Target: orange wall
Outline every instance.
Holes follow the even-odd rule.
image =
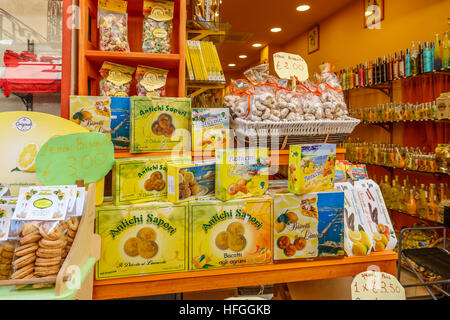
[[[320,50],[308,55],[306,33],[284,45],[285,51],[300,54],[307,62],[311,71],[318,71],[318,67],[324,60],[336,64],[336,70],[353,66],[360,63],[400,51],[411,46],[411,41],[422,42],[434,40],[434,34],[439,33],[442,40],[444,31],[449,30],[448,20],[450,11],[450,1],[446,0],[385,0],[385,17],[381,24],[381,29],[366,29],[363,25],[363,7],[362,0],[355,0],[348,6],[320,23]]]

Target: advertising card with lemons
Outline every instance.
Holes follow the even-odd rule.
[[[168,202],[153,202],[145,204],[128,206],[116,206],[108,205],[97,207],[95,232],[99,234],[102,242],[101,255],[96,268],[96,279],[106,279],[183,271],[187,271],[187,231],[188,208],[185,203],[176,205]]]
[[[189,270],[200,270],[272,263],[273,219],[273,205],[271,197],[261,197],[259,198],[233,200],[225,202],[216,200],[210,201],[195,200],[190,202],[189,227]]]
[[[362,255],[369,255],[373,248],[372,243],[373,235],[372,230],[369,226],[370,221],[367,220],[367,216],[363,215],[360,205],[360,201],[356,201],[352,184],[348,182],[344,182],[335,184],[336,188],[344,192],[344,231],[345,235],[344,240],[344,246],[347,256]]]
[[[75,133],[88,132],[88,130],[71,121],[55,116],[38,112],[27,112],[23,111],[19,112],[0,112],[0,135],[2,138],[0,141],[0,147],[6,155],[0,158],[0,181],[10,185],[10,190],[12,195],[18,195],[20,187],[37,185],[41,185],[36,175],[36,165],[35,160],[40,148],[53,136]]]
[[[70,120],[92,132],[98,132],[106,134],[110,137],[111,131],[111,97],[79,96],[70,96]]]

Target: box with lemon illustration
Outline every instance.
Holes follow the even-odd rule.
[[[287,188],[279,188],[269,190],[274,202],[274,262],[283,262],[302,259],[314,259],[320,257],[343,257],[344,253],[343,215],[344,211],[344,197],[343,193],[335,189],[314,193],[310,193],[303,195],[296,195],[288,192]]]
[[[226,108],[194,108],[192,111],[192,150],[197,152],[206,151],[213,151],[219,149],[228,149],[229,145],[229,129],[230,121],[229,110]]]
[[[224,201],[243,198],[256,197],[264,195],[267,191],[269,179],[269,156],[267,148],[241,148],[237,149],[216,150],[215,154],[216,162],[215,194],[217,199]]]
[[[168,183],[167,196],[168,200],[174,203],[178,203],[193,200],[197,198],[208,196],[214,196],[215,184],[215,163],[193,163],[189,164],[185,163],[168,163],[167,177]]]
[[[334,188],[335,178],[336,144],[311,144],[309,145],[290,145],[289,162],[288,183],[289,191],[295,194],[304,194]]]
[[[130,108],[131,127],[130,142],[130,151],[133,153],[140,153],[160,151],[183,150],[190,151],[190,130],[191,108],[191,102],[190,98],[166,98],[132,97]]]
[[[155,202],[146,204],[126,206],[116,206],[108,205],[97,208],[95,232],[100,235],[102,244],[101,249],[101,255],[96,267],[96,280],[164,273],[187,271],[187,229],[188,207],[184,204],[175,205],[168,202]]]
[[[147,157],[120,159],[115,161],[113,172],[113,204],[118,205],[128,204],[160,200],[167,200],[167,167],[168,163],[177,162],[181,162],[185,163],[190,161],[190,156],[186,156],[174,155],[175,156]]]
[[[212,201],[197,200],[189,202],[190,209],[189,218],[189,270],[201,270],[272,263],[273,256],[272,252],[273,236],[273,204],[270,196],[257,198],[234,200],[224,202],[216,200]]]
[[[366,180],[355,181],[354,186],[354,193],[356,201],[359,201],[362,214],[365,218],[367,222],[367,228],[372,234],[372,244],[373,250],[378,252],[386,250],[393,250],[397,244],[397,240],[390,217],[385,205],[384,200],[379,187],[373,180],[368,179]]]
[[[93,132],[98,132],[106,134],[110,137],[111,129],[111,97],[82,96],[70,96],[70,120]]]
[[[372,249],[372,240],[373,236],[372,231],[369,227],[368,217],[362,214],[362,209],[359,201],[356,201],[352,184],[348,182],[344,182],[335,184],[336,188],[344,192],[344,231],[345,235],[344,240],[344,245],[345,251],[348,256],[361,255],[369,255]]]

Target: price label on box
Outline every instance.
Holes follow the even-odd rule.
[[[278,76],[283,79],[291,79],[294,75],[300,81],[304,81],[309,78],[308,67],[305,61],[301,56],[293,54],[282,52],[278,52],[273,55],[274,63],[275,70]]]
[[[356,275],[352,282],[351,287],[352,300],[405,300],[405,290],[395,277],[387,273],[375,271],[366,271]]]
[[[44,144],[40,150],[36,158],[36,173],[39,180],[45,185],[71,185],[76,184],[77,180],[84,180],[84,184],[95,182],[103,178],[112,168],[114,161],[114,147],[110,139],[105,134],[94,132],[87,132],[53,137]]]

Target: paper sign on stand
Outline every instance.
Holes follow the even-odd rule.
[[[351,284],[351,290],[352,300],[405,300],[405,290],[403,287],[395,277],[387,273],[375,271],[365,271],[356,275]]]
[[[304,81],[309,78],[308,67],[305,61],[301,56],[293,54],[282,52],[277,52],[273,56],[275,71],[281,79],[290,79],[295,76],[300,81]]]
[[[87,132],[53,137],[44,144],[40,150],[36,158],[36,173],[39,180],[45,185],[73,185],[80,180],[84,180],[84,184],[93,183],[103,178],[112,168],[114,161],[114,147],[111,141],[106,135],[95,132]]]

